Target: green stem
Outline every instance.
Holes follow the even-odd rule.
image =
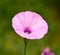
[[[26,47],[28,40],[29,39],[24,38],[24,55],[26,55]]]

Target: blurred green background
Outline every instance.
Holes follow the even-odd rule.
[[[11,20],[12,22],[12,18],[16,13],[24,11],[32,11],[36,12],[42,16],[47,22],[49,27],[49,31],[48,32],[43,39],[37,40],[29,40],[27,47],[27,55],[41,55],[42,50],[47,46],[49,46],[51,49],[51,51],[55,52],[56,55],[60,55],[60,7],[59,9],[60,4],[60,0],[0,0],[0,55],[23,55],[24,51],[23,53],[24,49],[24,47],[23,38],[22,38],[15,33],[11,25],[12,24]]]

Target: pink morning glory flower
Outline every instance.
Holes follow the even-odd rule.
[[[34,12],[28,11],[24,11],[26,12],[21,12],[15,15],[12,20],[12,26],[17,34],[22,37],[24,38],[31,39],[39,39],[43,38],[45,34],[46,34],[48,30],[48,26],[45,20],[38,14]]]
[[[48,47],[46,47],[43,51],[41,55],[55,55],[55,53],[51,52],[50,53],[50,48]]]

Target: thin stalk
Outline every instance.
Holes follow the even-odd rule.
[[[28,42],[28,39],[24,38],[24,55],[26,55],[26,46]]]

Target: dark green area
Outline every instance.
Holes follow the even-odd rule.
[[[14,31],[11,24],[12,24],[12,19],[14,15],[20,12],[25,11],[33,11],[39,13],[47,22],[49,27],[49,31],[48,32],[43,39],[39,40],[29,40],[27,47],[27,55],[40,55],[43,49],[47,46],[49,46],[51,49],[51,51],[55,52],[56,55],[60,55],[60,0],[0,0],[0,55],[23,55],[24,47],[23,38],[19,37]]]

